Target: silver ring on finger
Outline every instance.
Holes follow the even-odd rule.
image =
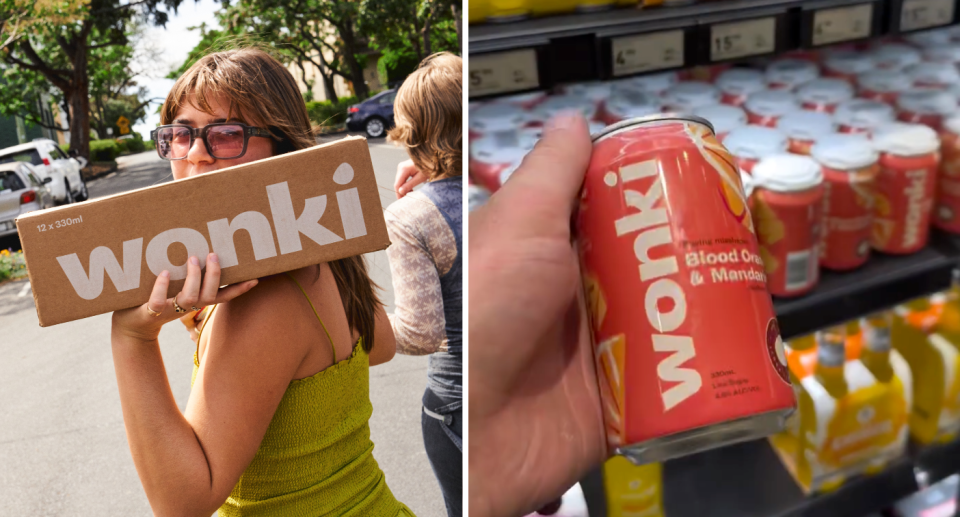
[[[177,313],[184,313],[188,311],[184,309],[177,303],[177,298],[176,295],[173,301],[174,308]]]

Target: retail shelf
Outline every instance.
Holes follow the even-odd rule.
[[[786,339],[809,333],[833,324],[838,324],[911,299],[948,288],[952,279],[952,272],[960,263],[960,248],[954,238],[935,232],[928,247],[913,255],[897,256],[874,254],[865,266],[850,272],[838,273],[823,271],[820,282],[812,293],[798,298],[774,300],[775,307],[782,335]]]
[[[956,0],[716,0],[681,6],[618,9],[602,12],[559,15],[506,23],[489,23],[470,26],[470,97],[477,98],[548,88],[568,82],[618,78],[663,70],[718,63],[777,54],[790,50],[859,41],[887,34],[895,34],[949,25],[957,21]]]
[[[890,506],[897,501],[916,492],[921,488],[918,479],[923,477],[925,484],[932,484],[960,471],[960,441],[929,447],[893,462],[877,474],[853,478],[831,493],[807,495],[800,489],[766,440],[755,440],[665,462],[663,474],[663,494],[664,514],[676,517],[862,517]],[[607,516],[601,473],[597,469],[581,481],[591,517]]]

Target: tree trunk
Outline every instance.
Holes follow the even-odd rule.
[[[455,22],[455,26],[457,38],[458,54],[462,54],[462,43],[461,38],[462,22],[462,18],[461,13],[459,8],[459,4],[453,3],[451,7]]]
[[[334,77],[332,73],[327,73],[321,69],[320,74],[321,75],[325,93],[327,99],[333,103],[337,103],[339,100],[338,95],[336,94],[334,82]]]
[[[359,100],[365,100],[369,95],[369,90],[366,84],[362,68],[356,58],[355,54],[358,50],[352,27],[348,25],[339,30],[343,46],[342,56],[350,71],[350,78],[355,94]]]
[[[431,10],[426,19],[422,30],[422,34],[424,45],[424,49],[425,57],[429,56],[433,54],[432,50],[430,33],[431,27],[432,17],[433,11]]]
[[[75,42],[79,47],[73,57],[73,75],[72,88],[70,94],[70,101],[72,114],[70,122],[71,142],[71,151],[75,151],[79,156],[90,159],[90,114],[89,81],[87,69],[88,52],[86,47],[87,43],[85,40]]]

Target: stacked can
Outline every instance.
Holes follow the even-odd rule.
[[[886,69],[877,69],[857,75],[858,93],[860,97],[893,105],[896,101],[901,92],[909,90],[912,86],[911,78],[898,70]]]
[[[822,62],[823,76],[825,77],[841,79],[852,85],[856,85],[858,74],[866,73],[874,69],[874,62],[872,57],[868,54],[852,50],[828,51],[823,58]]]
[[[795,407],[778,326],[769,296],[764,287],[765,278],[754,232],[738,172],[729,153],[715,140],[708,122],[700,119],[663,116],[620,122],[594,138],[594,149],[584,183],[576,224],[586,298],[588,302],[608,444],[637,464],[657,461],[764,436],[781,429]],[[731,382],[725,382],[717,372],[729,372]]]
[[[800,110],[801,106],[795,94],[787,90],[781,89],[767,89],[749,95],[744,106],[747,113],[749,123],[769,127],[775,127],[779,118],[789,113]]]
[[[872,243],[875,250],[891,254],[909,254],[921,250],[927,243],[937,175],[940,163],[938,134],[930,128],[919,124],[893,123],[875,129],[872,138],[875,149],[880,152],[880,173],[877,183],[877,192],[874,205],[874,217]]]
[[[768,88],[778,90],[786,90],[791,91],[803,84],[819,77],[820,73],[817,64],[811,61],[804,59],[787,58],[776,60],[769,65],[764,73]]]
[[[715,131],[716,137],[722,144],[730,131],[747,125],[747,117],[746,113],[743,109],[734,106],[721,104],[701,107],[694,110],[693,114],[710,122]]]
[[[952,62],[944,66],[944,63],[932,62],[920,62],[909,66],[903,69],[903,73],[910,78],[911,82],[914,87],[927,88],[945,88],[950,85],[960,82],[960,74]]]
[[[900,94],[897,101],[898,119],[904,122],[924,124],[938,132],[941,128],[943,120],[957,111],[957,99],[950,93],[943,90],[924,88],[915,88]]]
[[[695,109],[707,106],[719,104],[721,99],[721,94],[719,89],[710,83],[698,81],[686,81],[678,83],[663,93],[664,105],[665,109],[670,112],[688,114],[692,113]]]
[[[960,233],[960,115],[954,115],[944,121],[942,130],[940,134],[942,163],[938,174],[936,205],[934,216],[934,225],[946,231],[953,233]]]
[[[881,69],[900,70],[908,66],[922,61],[922,55],[920,51],[909,45],[898,43],[881,43],[873,47],[871,54],[876,67]]]
[[[717,78],[715,84],[720,90],[722,95],[721,102],[725,104],[738,107],[742,107],[750,94],[766,89],[766,84],[764,75],[761,71],[743,68],[732,68],[721,73]]]
[[[836,132],[837,127],[833,117],[827,113],[815,111],[797,111],[784,116],[778,121],[777,128],[785,134],[788,138],[789,151],[794,154],[809,155],[811,148],[817,140]]]
[[[748,174],[752,173],[754,166],[764,157],[776,154],[780,154],[788,151],[789,145],[788,137],[780,130],[762,126],[748,125],[731,130],[724,139],[724,144],[735,160],[739,168]]]
[[[805,294],[813,289],[819,280],[819,247],[821,239],[824,188],[821,166],[809,157],[791,154],[778,154],[763,158],[753,169],[753,207],[752,214],[767,276],[767,288],[773,296],[790,297]]]
[[[813,111],[820,111],[830,113],[835,112],[837,106],[841,103],[854,98],[854,89],[849,83],[841,79],[833,78],[824,78],[809,81],[798,88],[796,95],[803,109]]]
[[[838,126],[838,131],[842,133],[868,133],[875,128],[895,120],[896,114],[892,106],[881,101],[862,99],[854,99],[840,104],[834,114],[834,118]]]
[[[631,87],[621,86],[613,89],[609,97],[598,115],[599,120],[608,125],[628,119],[647,116],[661,113],[663,108],[661,97],[657,95],[648,93]]]
[[[821,166],[824,179],[823,227],[820,254],[820,265],[825,268],[840,271],[854,269],[864,264],[869,257],[876,182],[879,171],[879,155],[865,136],[837,134],[820,139],[811,149],[811,155]]]

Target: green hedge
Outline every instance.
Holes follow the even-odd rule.
[[[336,104],[329,101],[312,101],[306,103],[309,118],[313,124],[324,126],[337,126],[345,123],[347,116],[347,110],[349,106],[359,103],[359,100],[354,96],[340,98]]]
[[[97,162],[105,162],[114,160],[121,154],[121,147],[116,140],[110,139],[105,139],[103,140],[94,140],[90,142],[90,161]]]
[[[144,141],[138,138],[117,140],[121,155],[133,154],[143,152],[146,148]]]

